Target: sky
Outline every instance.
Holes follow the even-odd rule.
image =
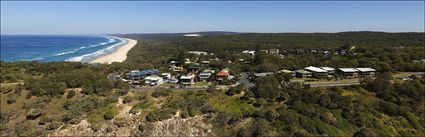
[[[284,1],[271,1],[267,2],[251,1],[235,1],[231,2],[219,1],[193,1],[179,2],[161,1],[157,2],[137,1],[118,2],[114,1],[94,1],[90,2],[76,1],[65,1],[23,2],[1,1],[1,34],[98,34],[123,33],[167,33],[182,32],[215,31],[256,32],[304,32],[331,32],[354,31],[375,31],[398,32],[424,32],[424,1],[397,2],[371,1],[326,1],[319,1],[315,2],[307,1],[296,2]]]

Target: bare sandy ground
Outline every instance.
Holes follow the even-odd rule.
[[[122,62],[126,60],[127,56],[127,52],[137,44],[137,41],[132,39],[122,38],[127,41],[126,45],[121,46],[119,49],[112,53],[98,58],[90,62],[90,63],[94,63],[111,64],[113,62]]]

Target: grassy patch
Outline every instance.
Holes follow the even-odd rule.
[[[105,122],[104,115],[108,112],[112,112],[113,116],[114,115],[118,114],[118,110],[115,109],[115,104],[113,103],[114,104],[105,105],[107,106],[100,107],[95,110],[92,111],[88,116],[88,121],[93,124],[96,123],[101,123]]]

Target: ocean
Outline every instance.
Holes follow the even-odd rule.
[[[0,47],[1,59],[3,61],[7,61],[11,62],[16,61],[38,61],[42,62],[63,61],[89,62],[100,56],[111,53],[118,49],[122,45],[126,44],[126,41],[117,37],[103,36],[67,35],[1,35],[1,43]]]

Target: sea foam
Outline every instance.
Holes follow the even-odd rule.
[[[126,44],[127,42],[126,40],[119,38],[113,37],[109,38],[108,44],[109,43],[116,42],[117,39],[121,41],[120,42],[116,44],[112,45],[100,50],[95,51],[95,52],[79,56],[70,58],[65,61],[75,62],[79,62],[88,63],[99,57],[115,52],[118,48]],[[105,45],[104,43],[103,45]]]

